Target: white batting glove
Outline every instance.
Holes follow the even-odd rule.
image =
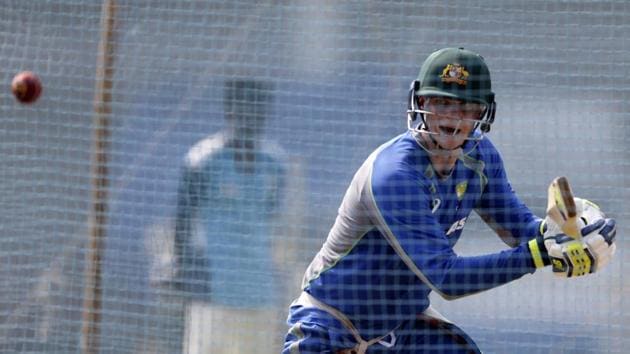
[[[616,234],[616,223],[614,219],[606,218],[604,213],[593,203],[587,200],[579,198],[574,198],[578,212],[584,225],[580,231],[582,239],[576,240],[564,234],[559,226],[549,218],[545,218],[544,244],[550,260],[554,274],[564,277],[570,277],[581,276],[601,270],[612,258],[616,249],[614,241]]]

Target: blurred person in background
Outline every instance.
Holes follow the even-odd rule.
[[[269,82],[247,79],[226,81],[224,90],[225,129],[196,143],[186,155],[179,187],[175,232],[176,286],[189,296],[186,313],[183,349],[185,353],[278,353],[281,346],[275,330],[280,321],[278,307],[283,292],[279,279],[282,260],[274,259],[274,255],[282,254],[273,247],[282,243],[277,240],[278,221],[284,195],[287,171],[286,155],[280,147],[261,138],[273,103],[273,87]]]

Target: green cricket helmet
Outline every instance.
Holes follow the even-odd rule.
[[[424,61],[417,79],[412,82],[409,93],[408,112],[408,128],[415,132],[426,132],[426,125],[425,114],[431,113],[419,108],[419,98],[439,96],[458,99],[468,102],[473,102],[483,105],[483,112],[475,128],[468,139],[477,141],[483,139],[483,134],[489,132],[495,116],[496,104],[491,86],[491,79],[489,70],[482,56],[465,48],[445,48],[434,52]]]

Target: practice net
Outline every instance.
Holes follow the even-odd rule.
[[[0,353],[210,353],[213,347],[239,353],[273,353],[281,351],[289,305],[300,293],[303,273],[325,240],[343,196],[356,170],[376,147],[406,130],[407,89],[428,54],[441,47],[464,47],[483,54],[490,68],[499,109],[490,137],[501,152],[514,189],[539,217],[545,215],[547,185],[556,176],[567,175],[576,195],[593,200],[618,221],[618,253],[603,272],[575,280],[558,279],[547,269],[487,292],[448,302],[432,294],[433,306],[468,333],[485,353],[623,353],[630,345],[630,284],[623,275],[628,269],[630,175],[630,3],[626,1],[436,1],[274,1],[256,0],[184,1],[2,0],[0,16],[0,190]],[[481,255],[507,248],[478,217],[472,214],[455,249],[461,255]],[[25,69],[38,73],[44,85],[42,97],[31,106],[17,103],[9,88],[12,77]],[[266,116],[266,120],[240,122],[238,116]],[[235,124],[240,141],[225,142]],[[219,147],[229,145],[237,152],[229,158]],[[212,160],[204,175],[198,169]]]

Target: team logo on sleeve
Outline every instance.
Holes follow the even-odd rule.
[[[449,83],[456,83],[459,85],[464,86],[467,84],[469,73],[462,65],[458,64],[448,64],[443,70],[440,77],[442,82]]]

